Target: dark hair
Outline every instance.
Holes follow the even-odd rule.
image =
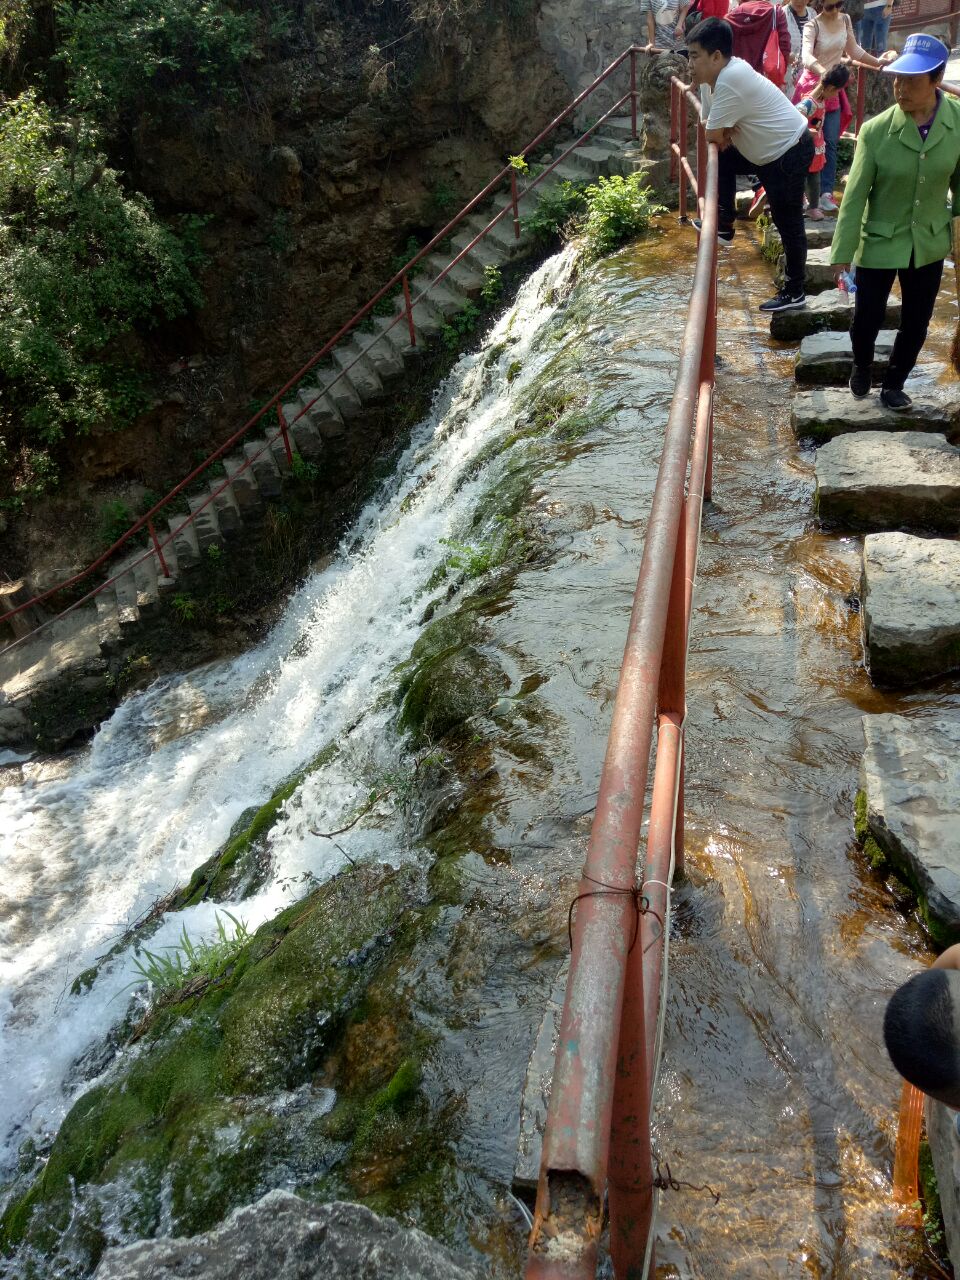
[[[822,77],[822,84],[826,87],[840,89],[844,89],[849,81],[850,75],[848,67],[843,64],[838,64],[826,72]]]
[[[939,82],[944,76],[946,69],[946,63],[944,63],[927,73],[931,82],[935,84]]]
[[[708,53],[718,52],[728,60],[733,55],[733,30],[729,23],[717,17],[707,17],[691,30],[687,38],[687,44],[695,43]]]
[[[935,969],[928,969],[916,975],[896,990],[889,1002],[884,1017],[883,1031],[886,1047],[894,1066],[903,1077],[921,1091],[951,1106],[960,1106],[960,1040],[955,1015],[956,1002],[960,999],[960,972]]]

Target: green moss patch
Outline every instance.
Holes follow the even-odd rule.
[[[405,911],[420,894],[417,872],[359,866],[347,870],[261,928],[224,972],[193,983],[158,1006],[137,1030],[135,1041],[109,1081],[84,1093],[65,1119],[40,1176],[13,1198],[0,1224],[0,1246],[7,1252],[24,1242],[45,1253],[53,1251],[84,1187],[124,1181],[135,1187],[138,1221],[159,1220],[161,1183],[171,1188],[174,1227],[185,1234],[205,1229],[258,1190],[266,1168],[281,1161],[294,1138],[263,1099],[309,1082],[343,1032],[347,1016],[360,998]],[[414,1087],[412,1066],[379,1098],[378,1109],[393,1107]],[[94,1265],[106,1240],[91,1218],[90,1265]]]

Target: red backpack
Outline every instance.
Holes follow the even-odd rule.
[[[742,59],[781,88],[784,84],[790,51],[790,38],[785,16],[778,6],[763,0],[745,0],[739,6],[728,14],[725,19],[733,30],[733,55]]]

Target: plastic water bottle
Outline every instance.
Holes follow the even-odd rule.
[[[838,280],[838,289],[842,292],[853,294],[857,291],[857,285],[853,274],[849,270],[842,272]]]

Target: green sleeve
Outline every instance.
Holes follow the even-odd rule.
[[[871,144],[870,131],[865,131],[858,140],[852,165],[841,204],[831,248],[831,263],[851,263],[860,247],[863,216],[877,173],[877,167]]]

